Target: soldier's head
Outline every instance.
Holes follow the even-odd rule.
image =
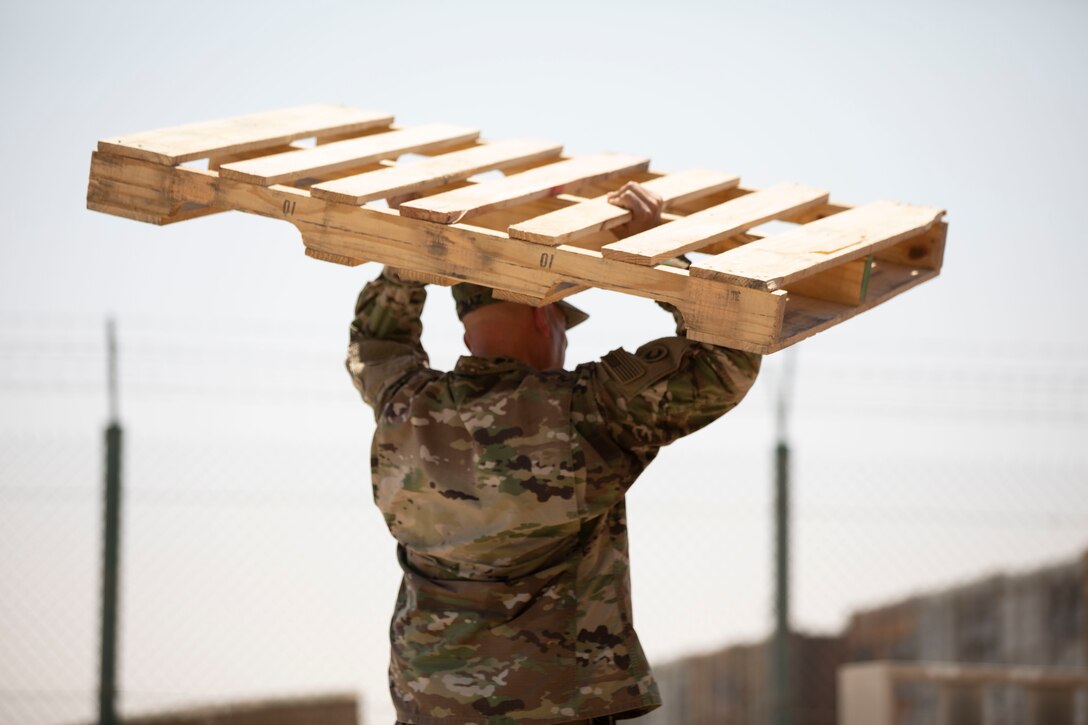
[[[465,326],[464,342],[473,356],[488,357],[512,357],[538,370],[562,369],[567,345],[566,330],[585,320],[589,316],[568,303],[562,302],[537,307],[493,298],[492,289],[465,283],[452,287],[459,317]]]

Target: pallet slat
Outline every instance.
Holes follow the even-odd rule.
[[[650,161],[646,158],[616,153],[601,153],[578,157],[536,168],[507,177],[401,204],[400,211],[403,216],[446,224],[454,223],[484,212],[548,196],[555,196],[578,184],[647,169]]]
[[[656,264],[679,255],[742,233],[753,227],[784,215],[824,203],[828,197],[828,192],[799,184],[785,183],[751,193],[614,243],[604,246],[603,253],[609,258],[646,265]]]
[[[608,202],[606,197],[600,197],[591,201],[564,208],[509,227],[509,236],[533,242],[553,246],[566,243],[593,233],[614,228],[631,220],[631,212]],[[739,182],[739,176],[712,171],[693,169],[646,181],[641,185],[661,196],[666,210],[672,205],[686,202],[736,186]]]
[[[691,267],[691,275],[769,291],[787,287],[791,281],[811,276],[815,273],[892,245],[905,239],[922,234],[939,221],[944,211],[935,207],[914,206],[891,201],[878,201],[832,215],[782,234],[770,236],[697,263]]]
[[[98,142],[98,150],[172,165],[216,155],[231,154],[281,145],[297,139],[315,136],[358,132],[391,124],[394,117],[387,113],[338,105],[318,104],[197,123],[104,139]]]
[[[498,299],[536,306],[551,304],[572,295],[587,290],[588,286],[567,282],[560,282],[555,285],[544,294],[539,296],[511,292],[504,290],[495,290],[493,294]]]
[[[265,186],[339,171],[375,163],[407,153],[430,151],[474,141],[479,135],[479,129],[436,123],[392,131],[385,133],[340,141],[303,149],[226,164],[221,167],[221,174],[225,177]]]
[[[513,139],[489,143],[468,149],[444,154],[402,167],[395,167],[320,183],[313,186],[311,191],[314,196],[338,202],[358,205],[370,200],[425,191],[467,178],[475,174],[516,165],[540,161],[560,155],[563,146],[549,141],[533,139]]]

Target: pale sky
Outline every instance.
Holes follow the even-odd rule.
[[[1088,548],[1088,310],[1078,273],[1088,265],[1082,208],[1087,195],[1088,7],[1077,2],[572,3],[266,3],[0,3],[0,115],[6,171],[0,180],[0,652],[0,722],[64,722],[90,717],[96,683],[99,438],[104,419],[102,320],[113,314],[121,335],[122,410],[127,436],[121,703],[129,713],[175,703],[345,690],[362,695],[368,723],[392,722],[384,681],[385,633],[398,579],[391,541],[369,499],[367,450],[373,423],[340,368],[355,294],[378,267],[345,268],[306,259],[296,230],[284,222],[231,212],[160,228],[85,210],[89,157],[98,138],[308,103],[337,103],[388,111],[404,124],[440,121],[480,127],[488,138],[543,137],[562,142],[570,154],[608,150],[647,155],[664,172],[701,167],[736,173],[753,187],[792,180],[831,189],[832,198],[856,204],[884,198],[945,208],[951,229],[941,277],[799,346],[791,432],[796,458],[795,621],[808,631],[836,631],[852,611],[998,570],[1020,570],[1071,557]],[[636,621],[652,663],[765,635],[770,623],[770,470],[773,395],[782,357],[776,354],[747,402],[707,430],[664,451],[629,496]],[[572,364],[670,332],[667,320],[650,302],[592,290],[575,298],[594,317],[570,336]],[[463,350],[447,290],[435,288],[425,315],[425,342],[435,367],[449,367]]]

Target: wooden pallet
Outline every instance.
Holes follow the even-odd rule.
[[[684,314],[691,338],[766,353],[779,350],[875,306],[939,273],[947,229],[942,209],[881,201],[854,207],[830,201],[827,191],[788,182],[760,190],[742,186],[735,175],[699,169],[667,174],[650,170],[647,158],[615,153],[565,157],[559,144],[535,139],[484,141],[476,129],[444,124],[399,127],[389,114],[331,105],[312,105],[101,140],[91,160],[88,203],[90,209],[161,225],[233,209],[291,221],[300,231],[309,257],[353,266],[371,260],[407,269],[423,280],[448,284],[464,279],[495,288],[499,297],[542,305],[594,286],[672,303]],[[629,212],[606,202],[605,195],[629,180],[637,180],[664,197],[666,223],[618,242],[609,230],[630,220]],[[789,222],[787,231],[762,237],[757,227],[769,221]],[[382,200],[408,194],[420,195],[393,211]],[[684,252],[695,258],[688,270],[665,263]]]

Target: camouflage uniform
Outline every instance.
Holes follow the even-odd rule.
[[[391,625],[390,685],[399,720],[418,725],[442,723],[502,725],[559,723],[612,714],[634,718],[660,705],[659,693],[632,625],[624,494],[662,446],[707,424],[736,405],[755,381],[759,356],[673,337],[652,341],[633,354],[620,350],[570,371],[537,372],[515,359],[462,357],[450,374],[430,369],[420,339],[425,288],[385,273],[362,290],[357,304],[347,364],[357,389],[375,412],[377,425],[372,447],[373,495],[397,544],[403,579]]]

